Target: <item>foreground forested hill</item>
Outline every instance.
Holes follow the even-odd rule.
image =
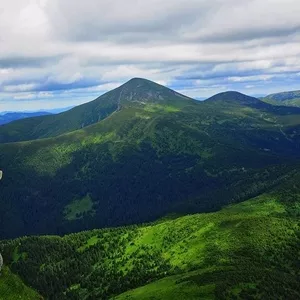
[[[229,206],[218,212],[183,216],[184,217],[165,219],[152,224],[89,231],[63,236],[27,237],[9,241],[2,241],[0,250],[4,255],[4,259],[13,272],[20,275],[27,285],[34,287],[47,299],[107,299],[130,300],[203,299],[300,299],[299,281],[300,247],[300,212],[299,173],[294,173],[292,177],[283,181],[279,188],[242,203]]]

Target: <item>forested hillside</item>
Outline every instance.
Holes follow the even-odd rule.
[[[300,299],[299,283],[300,225],[299,218],[300,214],[299,173],[295,172],[291,177],[284,180],[279,188],[245,202],[227,207],[218,212],[183,216],[184,217],[165,219],[152,224],[89,231],[63,236],[27,237],[1,243],[1,249],[6,263],[29,285],[34,287],[47,299],[116,299],[137,300],[193,299]]]
[[[61,234],[87,229],[125,225],[151,221],[170,213],[182,214],[217,210],[226,204],[242,201],[268,190],[279,183],[299,166],[300,126],[300,109],[274,106],[236,92],[222,93],[204,102],[198,102],[147,80],[135,79],[106,95],[107,105],[114,95],[113,102],[121,99],[117,111],[95,124],[57,137],[16,143],[0,144],[0,165],[3,172],[0,203],[0,237],[7,238],[30,234]]]

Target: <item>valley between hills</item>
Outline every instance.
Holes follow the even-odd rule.
[[[90,102],[61,113],[22,119],[0,126],[0,164],[3,175],[0,185],[0,252],[5,260],[0,280],[0,299],[114,299],[118,300],[155,299],[300,299],[299,283],[300,279],[300,186],[300,108],[295,105],[272,103],[279,98],[258,99],[236,92],[225,92],[200,102],[145,79],[136,78]]]

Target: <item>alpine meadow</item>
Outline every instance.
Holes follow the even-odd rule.
[[[300,300],[300,14],[300,2],[296,0],[213,0],[209,1],[107,0],[10,0],[2,4],[0,22],[0,300]]]

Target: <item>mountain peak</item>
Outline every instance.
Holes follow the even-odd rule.
[[[136,77],[132,78],[125,83],[125,84],[132,83],[133,83],[137,84],[142,83],[140,84],[150,82],[154,83],[154,82],[144,78],[139,77]]]
[[[160,88],[164,87],[159,84],[154,82],[147,79],[135,77],[131,79],[122,85],[121,87],[125,87],[129,89],[145,88],[152,89],[162,89]]]
[[[133,78],[119,87],[102,95],[93,101],[80,105],[58,115],[52,115],[21,120],[0,127],[0,143],[16,142],[21,141],[52,137],[83,128],[96,123],[106,118],[115,112],[120,110],[124,107],[139,106],[147,103],[156,104],[170,104],[174,106],[183,107],[195,100],[183,95],[152,81],[141,78]]]
[[[166,89],[168,88],[155,82],[144,78],[135,77],[131,79],[124,83],[121,87],[125,87],[124,86],[136,89],[136,88],[145,87],[155,89],[160,89],[164,88]]]
[[[227,91],[215,95],[206,100],[206,101],[213,102],[218,102],[233,103],[243,105],[250,105],[262,103],[259,99],[246,95],[236,91]]]
[[[190,100],[192,99],[179,93],[169,88],[147,79],[136,77],[138,78],[133,78],[126,82],[126,83],[119,87],[120,91],[120,95],[121,103],[128,102],[138,102],[142,103],[151,102],[161,102],[171,100],[176,101],[176,99],[184,100]]]

